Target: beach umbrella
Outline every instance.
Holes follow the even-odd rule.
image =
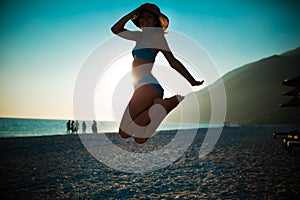
[[[300,87],[300,76],[298,76],[296,77],[291,79],[287,79],[283,81],[283,85],[296,87]]]
[[[300,88],[295,88],[290,90],[289,90],[283,93],[283,95],[292,96],[300,96]]]
[[[299,107],[300,105],[300,99],[296,96],[294,96],[294,98],[287,102],[283,104],[280,104],[280,107]]]

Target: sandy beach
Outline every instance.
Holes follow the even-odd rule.
[[[92,156],[82,143],[80,137],[75,135],[22,138],[0,138],[1,156],[0,185],[1,199],[144,199],[285,199],[296,199],[300,194],[300,149],[296,149],[292,157],[284,150],[281,137],[274,139],[271,134],[275,131],[289,131],[293,127],[281,126],[262,126],[260,127],[248,127],[224,128],[222,134],[212,152],[203,158],[199,159],[199,150],[206,132],[205,129],[199,129],[194,141],[182,157],[168,167],[151,172],[141,174],[120,172],[109,167],[100,162]],[[131,141],[125,141],[116,134],[107,134],[109,138],[119,146],[128,151],[151,151],[167,143],[175,132],[169,131],[164,134],[159,134],[152,138],[144,145],[138,145]],[[86,135],[87,138],[94,135]]]

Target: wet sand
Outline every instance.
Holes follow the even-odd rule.
[[[206,132],[206,129],[199,129],[194,141],[181,158],[165,168],[146,173],[127,173],[115,170],[103,164],[91,155],[82,143],[80,137],[75,135],[23,138],[0,138],[1,155],[0,176],[0,199],[144,199],[273,199],[297,199],[300,194],[300,149],[296,149],[292,157],[284,150],[281,137],[274,139],[272,135],[273,131],[289,131],[292,127],[280,126],[264,126],[262,127],[250,127],[224,128],[222,134],[213,150],[205,157],[199,159],[199,150]],[[131,141],[125,141],[116,134],[106,134],[110,139],[120,147],[128,151],[138,151],[149,152],[167,144],[177,131],[169,131],[164,134],[160,134],[151,139],[144,145],[139,145]],[[87,135],[84,137],[93,137],[93,135]]]

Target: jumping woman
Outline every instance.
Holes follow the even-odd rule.
[[[154,4],[147,3],[142,5],[138,8],[121,18],[111,29],[113,33],[123,38],[135,41],[136,45],[132,52],[133,57],[132,70],[133,81],[135,90],[124,113],[119,129],[119,133],[123,139],[133,136],[135,141],[141,144],[147,141],[149,137],[153,134],[156,129],[165,116],[171,111],[183,100],[183,96],[178,95],[168,98],[163,98],[164,90],[153,75],[151,72],[157,55],[160,51],[167,60],[172,68],[182,75],[192,86],[197,86],[202,85],[204,81],[196,81],[180,61],[178,61],[170,50],[164,35],[169,23],[168,17],[161,13],[159,8]],[[141,31],[130,31],[124,28],[126,23],[131,20]]]

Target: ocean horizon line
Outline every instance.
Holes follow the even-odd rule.
[[[73,131],[67,131],[67,125],[68,119],[44,119],[22,118],[8,118],[0,117],[0,138],[15,137],[24,137],[41,136],[62,135],[66,135]],[[215,125],[209,124],[185,123],[170,122],[164,122],[158,127],[157,131],[179,130],[194,129],[207,128],[220,127],[224,125],[222,124]],[[119,128],[117,121],[106,121],[96,120],[97,126],[97,133],[117,133]],[[94,120],[78,120],[79,124],[78,130],[73,133],[79,134],[84,133],[93,133],[92,125]],[[85,132],[82,128],[82,122],[85,121],[86,125]],[[76,121],[75,119],[70,121]]]

